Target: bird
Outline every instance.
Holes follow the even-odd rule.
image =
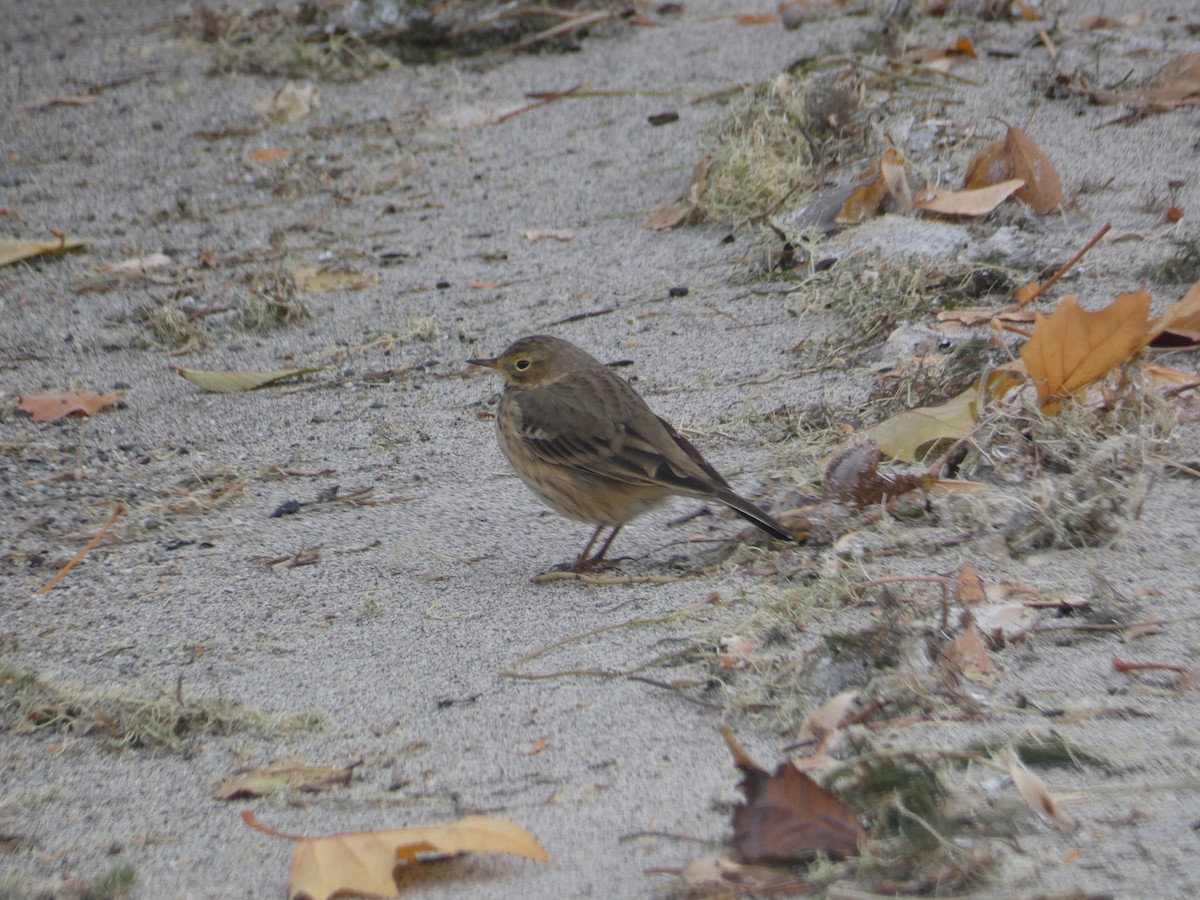
[[[617,533],[631,520],[655,508],[674,495],[719,501],[776,539],[796,540],[787,527],[750,501],[734,492],[728,483],[670,423],[657,415],[627,381],[580,347],[548,334],[518,338],[497,357],[467,359],[468,364],[498,371],[505,381],[496,416],[496,433],[501,450],[521,480],[549,507],[566,518],[597,526],[572,567],[578,573],[600,567]],[[589,556],[605,528],[612,529],[595,554]]]

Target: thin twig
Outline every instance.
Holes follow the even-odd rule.
[[[504,114],[496,118],[493,124],[501,124],[519,115],[544,106],[569,96],[584,88],[590,86],[586,83],[580,83],[572,87],[560,92],[553,93],[540,100]]]
[[[78,564],[84,556],[94,548],[108,531],[119,517],[126,511],[126,507],[121,503],[117,503],[116,507],[102,527],[84,547],[47,583],[35,592],[35,596],[42,595],[48,592]]]
[[[1045,282],[1037,286],[1030,296],[1021,298],[1016,305],[1016,309],[1022,309],[1052,286],[1068,271],[1081,260],[1083,256],[1097,244],[1111,228],[1111,223],[1106,223],[1084,247]]]

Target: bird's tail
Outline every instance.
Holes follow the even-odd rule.
[[[728,506],[738,514],[762,530],[781,540],[795,541],[797,537],[793,533],[773,517],[748,500],[731,491],[722,491],[715,494],[716,499]]]

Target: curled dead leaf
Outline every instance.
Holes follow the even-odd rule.
[[[733,814],[733,846],[742,860],[748,863],[765,862],[788,862],[811,858],[815,853],[824,852],[835,858],[857,855],[859,843],[866,835],[856,816],[839,798],[788,762],[781,763],[773,775],[756,766],[727,727],[721,732],[744,779],[737,785],[746,797],[746,802],[735,807]]]
[[[544,849],[520,826],[513,822],[479,815],[465,817],[456,823],[412,827],[381,831],[337,834],[318,838],[305,838],[281,833],[258,823],[251,811],[245,810],[241,818],[253,829],[294,842],[288,877],[287,894],[289,900],[324,900],[344,896],[394,898],[399,896],[395,875],[398,866],[416,864],[423,860],[451,857],[470,852],[497,852],[511,854],[546,862],[549,858]]]
[[[1016,755],[1006,753],[1001,755],[1001,762],[1006,765],[1014,783],[1026,804],[1033,810],[1065,831],[1074,831],[1078,824],[1063,812],[1057,800],[1040,778],[1026,768]]]

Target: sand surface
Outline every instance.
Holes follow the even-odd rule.
[[[821,299],[747,276],[748,232],[712,225],[649,233],[642,218],[683,188],[724,105],[694,98],[769,79],[801,57],[850,51],[879,29],[879,14],[834,13],[795,30],[737,24],[731,3],[692,2],[654,27],[619,26],[581,40],[578,51],[395,67],[352,85],[319,81],[320,107],[296,124],[264,124],[250,104],[272,96],[286,78],[208,74],[212,49],[170,26],[189,5],[51,2],[10,7],[0,28],[0,229],[14,237],[42,237],[55,228],[88,239],[86,252],[0,270],[0,396],[74,389],[125,390],[121,408],[41,426],[8,406],[0,424],[0,661],[53,683],[142,697],[226,700],[265,714],[319,713],[323,729],[187,737],[180,751],[115,750],[99,735],[48,728],[0,733],[0,833],[21,838],[0,856],[0,875],[19,897],[131,863],[141,898],[281,897],[290,847],[242,825],[243,805],[281,831],[311,835],[445,821],[478,811],[519,821],[550,853],[550,864],[486,855],[442,867],[409,888],[422,897],[648,897],[668,880],[644,874],[720,849],[738,777],[716,728],[728,720],[760,761],[773,766],[789,741],[715,691],[701,703],[620,675],[506,678],[521,656],[594,629],[687,611],[671,622],[605,631],[530,660],[520,673],[625,672],[737,619],[768,580],[749,566],[725,565],[668,585],[531,584],[531,577],[576,554],[589,529],[546,512],[509,471],[492,436],[495,377],[464,365],[524,334],[551,331],[616,362],[657,411],[684,429],[739,491],[770,504],[795,484],[767,415],[822,407],[851,422],[876,374],[867,366],[792,378],[795,345],[839,324],[834,314],[796,315]],[[990,723],[932,725],[903,740],[944,746],[1056,729],[1107,753],[1121,772],[1043,772],[1057,790],[1079,792],[1069,811],[1083,826],[1065,835],[1029,813],[985,896],[1079,890],[1131,897],[1200,895],[1196,857],[1198,696],[1114,674],[1112,656],[1193,664],[1200,628],[1186,621],[1129,646],[1118,635],[1035,641],[996,655],[1005,677],[987,698]],[[1146,283],[1159,310],[1188,287],[1154,272],[1196,236],[1198,107],[1098,130],[1121,111],[1039,94],[1050,67],[1033,23],[967,21],[929,34],[971,34],[980,49],[1009,51],[953,70],[964,78],[882,103],[875,118],[926,176],[953,184],[972,150],[923,147],[922,124],[940,116],[1001,136],[989,113],[1029,126],[1089,216],[1007,214],[1013,252],[1031,271],[1068,257],[1104,222],[1142,238],[1098,246],[1069,287],[1093,307]],[[789,550],[794,569],[855,568],[858,578],[950,572],[969,559],[988,579],[1091,597],[1095,574],[1165,619],[1195,612],[1196,481],[1163,468],[1115,546],[1012,557],[983,533],[946,550],[843,560],[826,547]],[[300,294],[312,318],[259,334],[210,321],[211,340],[181,353],[151,338],[137,311],[164,302],[192,310],[246,294],[299,265],[338,267],[379,277],[363,290]],[[1156,3],[1139,29],[1115,33],[1055,32],[1061,65],[1109,85],[1200,47],[1194,6]],[[721,512],[673,525],[697,506],[680,500],[625,530],[617,546],[630,576],[697,573],[705,549],[687,538],[736,536],[741,522]],[[359,767],[348,790],[233,804],[211,798],[227,771],[279,759]],[[167,368],[325,367],[303,382],[249,393],[205,394]],[[104,291],[78,290],[99,265],[160,252],[174,260],[159,276]],[[35,595],[120,503],[128,509],[115,531],[49,592]],[[859,610],[826,610],[792,640],[799,659],[848,616],[871,617],[870,599]],[[476,124],[531,102],[525,95],[586,83],[601,93],[555,102],[493,126]],[[1063,708],[1136,707],[1148,717],[1047,718],[1017,698]],[[370,503],[326,503],[272,519],[280,503],[313,500],[333,484],[344,495],[368,487]],[[1129,12],[1133,3],[1051,3],[1062,19]],[[1162,455],[1196,460],[1196,426],[1182,423]],[[644,672],[661,682],[707,676],[697,664]],[[23,110],[30,100],[73,93],[95,101]],[[247,161],[262,146],[293,151],[276,167]],[[262,130],[213,141],[194,135],[236,125]],[[1186,214],[1178,226],[1151,227],[1172,203]],[[319,546],[314,565],[268,564]],[[533,229],[568,231],[571,241],[527,239]],[[653,128],[646,117],[672,108],[680,120]],[[736,12],[771,12],[775,4],[746,1]],[[999,225],[983,223],[969,233],[985,241]],[[1194,353],[1169,362],[1194,371]]]

